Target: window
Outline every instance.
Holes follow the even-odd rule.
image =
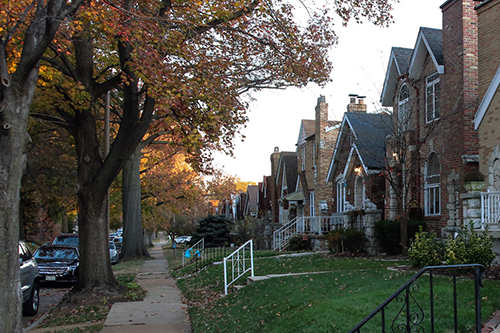
[[[400,90],[398,102],[398,116],[399,128],[404,131],[408,130],[408,125],[410,113],[409,106],[409,101],[410,95],[409,90],[407,85],[403,85]]]
[[[305,146],[305,144],[304,144],[301,146],[302,160],[301,162],[302,170],[305,170],[305,156],[306,158],[305,149],[306,151]]]
[[[432,153],[429,158],[426,174],[425,181],[425,216],[431,216],[440,215],[440,207],[441,203],[440,190],[440,182],[441,180],[439,160],[436,154]]]
[[[426,79],[426,122],[432,122],[440,117],[440,110],[439,101],[440,97],[439,78],[439,74],[435,73]]]
[[[343,179],[338,182],[337,183],[337,199],[336,197],[337,205],[337,213],[340,213],[344,212],[345,208],[345,203],[346,185],[347,187],[346,181]]]
[[[310,192],[310,217],[315,216],[315,194],[314,192]]]

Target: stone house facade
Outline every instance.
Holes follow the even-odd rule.
[[[475,0],[450,0],[441,5],[443,16],[443,30],[426,28],[420,28],[414,49],[393,48],[381,97],[382,105],[394,108],[394,135],[388,142],[388,158],[400,168],[401,182],[407,189],[401,197],[395,197],[394,191],[390,191],[386,203],[386,212],[391,219],[398,216],[394,206],[402,199],[404,210],[415,209],[426,221],[428,226],[443,236],[454,231],[461,225],[462,213],[460,194],[464,192],[463,181],[464,175],[478,167],[479,139],[472,122],[478,103],[478,79],[477,16],[474,9]]]

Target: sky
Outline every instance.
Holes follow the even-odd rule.
[[[314,119],[317,100],[320,95],[324,95],[329,106],[329,120],[341,120],[349,101],[348,94],[366,95],[365,102],[368,106],[368,112],[374,112],[381,107],[379,100],[392,47],[414,48],[418,32],[420,27],[442,28],[442,13],[440,7],[446,0],[402,0],[394,6],[393,14],[394,22],[389,28],[379,28],[368,22],[361,24],[349,23],[347,27],[337,26],[336,31],[339,38],[338,44],[329,52],[334,68],[331,74],[332,82],[322,88],[312,84],[302,89],[293,88],[255,92],[251,95],[255,99],[250,105],[247,126],[240,131],[246,137],[242,143],[241,138],[235,138],[235,146],[233,158],[218,153],[214,155],[214,165],[229,175],[235,175],[243,181],[261,182],[264,176],[271,175],[270,157],[276,146],[281,151],[295,151],[299,132],[301,119]]]

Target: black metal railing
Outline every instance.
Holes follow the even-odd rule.
[[[224,246],[222,247],[207,247],[200,251],[195,252],[193,257],[191,259],[190,263],[195,262],[195,267],[196,271],[197,271],[217,261],[222,261],[226,255],[226,247]]]
[[[474,269],[475,325],[475,329],[477,333],[481,333],[481,296],[480,287],[483,287],[482,283],[482,279],[485,272],[485,266],[478,264],[469,264],[465,265],[454,265],[432,266],[424,267],[403,285],[391,296],[369,315],[362,320],[359,324],[349,331],[349,333],[360,333],[365,325],[379,314],[381,318],[380,327],[380,332],[404,332],[408,333],[413,332],[423,333],[427,331],[433,333],[435,329],[435,299],[437,295],[434,295],[433,273],[438,270],[442,270],[451,271],[453,282],[453,312],[454,332],[458,332],[457,297],[457,270],[468,269]],[[428,273],[429,279],[429,296],[424,298],[430,302],[425,312],[415,295],[420,289],[420,285],[417,281],[424,273]],[[393,320],[389,319],[389,323],[386,322],[388,314],[386,310],[388,306],[397,303],[401,304],[390,315],[396,314]],[[367,332],[373,333],[375,331],[372,326]],[[451,332],[453,328],[447,327]],[[429,318],[425,318],[426,312]]]

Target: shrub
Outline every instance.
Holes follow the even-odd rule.
[[[375,223],[375,233],[377,241],[383,252],[390,254],[401,254],[400,237],[400,220],[382,220]],[[413,239],[421,226],[425,229],[426,226],[425,221],[415,220],[408,220],[408,239]]]
[[[421,225],[419,228],[419,232],[416,233],[414,238],[408,250],[408,254],[411,265],[419,268],[427,266],[432,266],[441,264],[443,256],[443,246],[441,242],[436,239],[436,235],[434,231],[427,232],[423,231],[423,227]]]
[[[487,236],[487,230],[481,234],[474,231],[472,223],[468,227],[462,226],[458,235],[455,239],[450,237],[447,241],[444,256],[447,264],[470,264],[475,263],[484,265],[486,267],[490,265],[494,259],[495,255],[492,249],[493,241],[493,236]]]
[[[475,171],[468,172],[464,177],[464,182],[483,181],[485,180],[485,176],[478,170],[473,170]]]
[[[355,229],[341,229],[337,230],[333,230],[328,233],[327,236],[329,247],[332,251],[336,253],[340,253],[344,250],[354,253],[365,252],[365,243],[367,240],[364,231],[359,230]]]
[[[302,236],[298,235],[290,237],[289,242],[289,247],[290,251],[294,251],[309,250],[311,249],[311,242],[308,238],[308,240],[304,240]]]
[[[444,245],[441,241],[437,240],[434,232],[423,232],[422,229],[416,234],[408,252],[410,263],[416,267],[421,267],[438,265],[445,261],[447,265],[472,264],[481,264],[487,267],[491,264],[495,257],[495,255],[492,249],[493,240],[493,236],[487,236],[487,231],[481,234],[475,232],[471,223],[468,227],[464,226],[461,227],[458,237],[454,239],[449,236]]]

